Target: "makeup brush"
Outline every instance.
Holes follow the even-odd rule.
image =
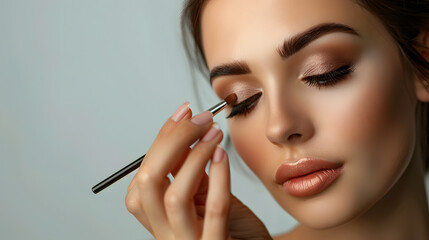
[[[144,155],[134,161],[120,170],[110,176],[93,187],[92,188],[93,193],[96,194],[109,186],[123,177],[127,175],[139,167],[144,158],[146,154],[144,154]],[[206,111],[210,111],[213,115],[214,116],[218,113],[224,109],[227,104],[234,104],[237,100],[237,96],[235,93],[233,93],[229,95],[223,100]]]

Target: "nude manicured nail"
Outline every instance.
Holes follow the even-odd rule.
[[[176,122],[178,122],[183,119],[187,112],[188,112],[189,108],[189,102],[185,102],[185,103],[181,105],[171,117],[172,120]]]
[[[221,146],[219,145],[218,145],[213,155],[212,160],[214,162],[218,162],[222,161],[225,157],[225,152]]]
[[[213,117],[213,115],[212,113],[208,111],[205,111],[195,116],[191,119],[191,122],[197,125],[205,125],[211,122]]]
[[[220,132],[219,125],[216,123],[214,123],[210,129],[201,139],[201,141],[210,141],[214,139],[219,133]]]

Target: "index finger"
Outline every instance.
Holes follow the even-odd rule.
[[[183,155],[189,151],[189,147],[203,135],[210,127],[213,121],[213,114],[206,110],[190,119],[184,120],[168,134],[158,136],[149,150],[147,155],[149,155],[151,159],[156,159],[156,161],[150,160],[146,162],[144,167],[148,170],[150,169],[151,175],[156,176],[165,176],[172,171],[171,170],[176,168],[179,159],[183,158]]]
[[[182,121],[186,119],[188,119],[192,116],[192,112],[189,106],[189,102],[184,102],[175,112],[164,124],[161,128],[157,136],[161,135],[168,134]]]
[[[162,135],[167,135],[177,127],[181,121],[191,118],[192,114],[192,110],[189,107],[189,102],[186,102],[179,106],[175,112],[164,124],[161,128],[159,132],[157,137],[161,136]],[[134,185],[137,174],[136,174],[129,184],[127,191],[128,192]],[[144,161],[143,160],[139,167],[143,165],[146,162]],[[138,172],[139,172],[141,168],[139,168]]]

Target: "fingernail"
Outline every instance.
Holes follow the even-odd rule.
[[[201,141],[210,141],[214,139],[219,133],[220,132],[219,125],[216,123],[214,123],[210,129],[201,139]]]
[[[178,122],[183,119],[187,112],[188,112],[189,108],[189,102],[185,102],[185,103],[181,105],[171,117],[172,120],[176,122]]]
[[[211,122],[213,117],[213,115],[212,113],[208,111],[205,111],[195,116],[191,119],[191,122],[197,125],[205,125]]]
[[[221,146],[219,145],[218,145],[214,153],[212,158],[213,162],[221,162],[225,157],[225,152]]]

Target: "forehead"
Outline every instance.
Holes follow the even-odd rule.
[[[273,54],[284,40],[315,25],[330,22],[345,24],[359,31],[362,35],[369,34],[371,23],[374,27],[376,19],[352,0],[237,0],[208,0],[203,9],[201,20],[201,28],[203,48],[209,68],[229,61],[248,60],[254,58],[261,58],[268,53]]]

